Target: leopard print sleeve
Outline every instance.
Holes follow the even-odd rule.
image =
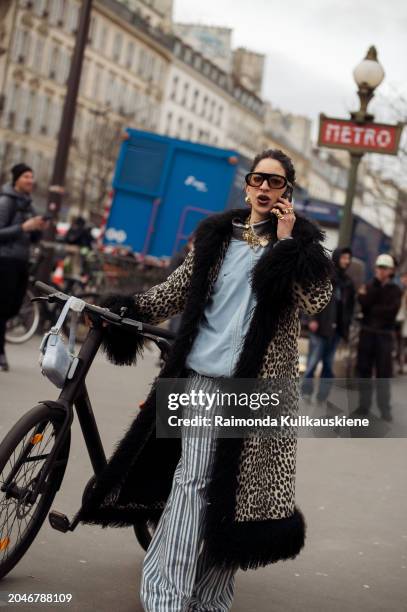
[[[314,315],[322,311],[331,299],[332,291],[332,284],[328,278],[324,281],[312,284],[306,287],[302,287],[299,283],[294,283],[293,288],[294,295],[299,308],[309,315]]]
[[[194,253],[193,248],[188,254],[183,263],[163,282],[150,288],[149,290],[141,294],[135,294],[134,298],[137,309],[142,313],[144,321],[149,323],[155,325],[183,311],[190,282],[193,267]]]

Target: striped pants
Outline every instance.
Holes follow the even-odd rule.
[[[206,552],[202,535],[206,506],[206,490],[214,457],[215,445],[215,431],[207,426],[200,436],[196,428],[184,427],[182,431],[182,453],[174,474],[172,488],[166,505],[144,560],[141,587],[141,601],[145,612],[225,612],[230,610],[234,593],[235,570],[217,568],[212,565]],[[188,380],[186,392],[190,389],[209,391],[213,389],[212,379],[194,373]],[[204,414],[205,410],[201,407],[191,409],[185,416]]]

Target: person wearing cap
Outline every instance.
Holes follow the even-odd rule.
[[[358,376],[362,379],[371,379],[375,373],[377,403],[383,420],[392,421],[390,399],[390,384],[389,379],[393,377],[392,357],[393,339],[396,319],[401,303],[402,291],[393,280],[395,269],[394,259],[388,254],[382,254],[377,257],[375,264],[375,277],[371,282],[360,287],[358,294],[363,316],[357,354],[357,368]],[[359,394],[359,406],[356,412],[365,415],[369,413],[371,407],[373,394],[373,385],[361,383]]]
[[[314,375],[318,364],[322,361],[322,369],[315,401],[319,404],[325,402],[329,395],[334,377],[333,367],[336,350],[341,340],[347,342],[354,309],[355,297],[355,290],[353,282],[346,272],[352,262],[352,250],[348,247],[341,247],[334,250],[332,257],[334,268],[334,274],[332,279],[333,291],[331,299],[327,306],[320,312],[309,318],[308,324],[309,336],[309,349],[306,368],[301,388],[303,397],[307,401],[311,401],[311,397],[314,391]]]
[[[0,284],[2,298],[0,304],[0,370],[7,371],[9,367],[5,352],[5,335],[7,320],[15,316],[19,311],[27,287],[30,246],[31,242],[38,240],[40,236],[39,232],[45,228],[47,223],[42,216],[36,215],[31,198],[34,182],[32,169],[24,163],[20,163],[13,166],[11,170],[11,184],[5,184],[0,192]]]

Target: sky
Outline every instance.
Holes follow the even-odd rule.
[[[369,108],[376,116],[376,120],[390,120],[394,118],[389,115],[387,100],[401,93],[407,95],[407,0],[174,0],[174,21],[184,23],[197,23],[233,28],[232,47],[243,46],[266,55],[263,94],[274,106],[284,111],[307,116],[314,120],[315,127],[319,113],[323,112],[329,116],[348,117],[349,111],[357,109],[359,105],[352,73],[354,67],[365,57],[368,47],[375,44],[378,52],[378,58],[385,71],[385,78]]]

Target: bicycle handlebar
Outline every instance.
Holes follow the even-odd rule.
[[[94,305],[85,302],[84,311],[97,315],[102,319],[110,323],[130,328],[132,331],[144,334],[150,334],[165,339],[173,340],[175,336],[174,333],[160,327],[154,326],[132,319],[126,318],[112,312],[107,308]],[[40,281],[35,281],[35,287],[42,293],[46,294],[54,301],[62,303],[66,302],[70,296]]]

